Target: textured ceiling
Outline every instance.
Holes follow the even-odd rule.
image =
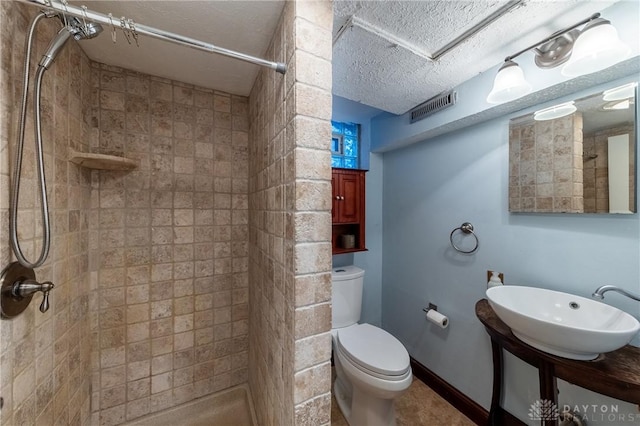
[[[284,0],[272,1],[113,1],[85,1],[70,1],[76,6],[86,4],[89,9],[106,14],[111,13],[118,19],[123,15],[135,22],[200,40],[220,47],[263,58],[273,35],[284,5]],[[103,34],[94,39],[82,41],[81,45],[90,58],[96,61],[162,77],[241,95],[249,95],[260,66],[223,56],[205,52],[143,36],[139,37],[140,48],[128,43],[121,30],[116,30],[117,43],[112,43],[111,28],[105,26]]]
[[[450,41],[454,37],[476,23],[480,19],[488,15],[506,2],[493,0],[483,1],[453,1],[449,0],[423,1],[339,1],[334,2],[334,34],[346,22],[349,17],[354,15],[370,24],[383,30],[427,52],[433,52]]]
[[[507,0],[465,1],[338,1],[334,3],[333,94],[396,114],[402,114],[429,99],[499,64],[508,56],[611,5],[616,1],[550,0],[529,0],[515,7],[435,61],[429,59],[438,50],[506,4]]]

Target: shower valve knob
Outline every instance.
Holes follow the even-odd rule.
[[[52,288],[53,288],[53,284],[49,282],[45,283],[42,284],[50,284],[51,287],[47,290],[43,290],[43,299],[40,305],[39,310],[43,313],[44,313],[48,310],[50,306],[49,301],[49,293]]]
[[[54,284],[49,281],[39,283],[36,279],[35,272],[30,268],[25,267],[18,262],[13,262],[0,272],[0,316],[3,318],[12,318],[23,312],[28,306],[35,293],[40,292],[44,293],[39,309],[42,313],[47,312],[50,307],[49,298],[50,291],[54,288]]]
[[[50,308],[49,299],[49,292],[54,288],[54,284],[48,281],[47,282],[39,283],[34,280],[27,279],[21,282],[16,282],[13,286],[12,292],[15,297],[26,297],[31,295],[38,291],[43,292],[43,300],[39,308],[39,309],[43,314]]]

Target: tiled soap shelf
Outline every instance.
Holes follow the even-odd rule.
[[[84,153],[82,152],[70,151],[69,160],[71,162],[85,168],[103,170],[131,170],[138,167],[138,162],[134,160],[118,156],[102,154]]]

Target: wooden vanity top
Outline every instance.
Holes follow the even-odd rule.
[[[640,404],[640,348],[628,345],[615,351],[600,355],[595,361],[584,361],[572,360],[548,354],[530,346],[515,337],[508,326],[498,318],[486,299],[482,299],[475,304],[476,315],[483,324],[491,338],[498,342],[502,347],[529,364],[539,367],[543,364],[553,364],[554,376],[573,384],[607,396],[633,403]]]

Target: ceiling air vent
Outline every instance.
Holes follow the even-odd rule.
[[[418,106],[410,111],[411,117],[411,123],[419,121],[435,113],[445,109],[453,105],[457,102],[457,93],[450,89],[450,91],[440,94]]]

